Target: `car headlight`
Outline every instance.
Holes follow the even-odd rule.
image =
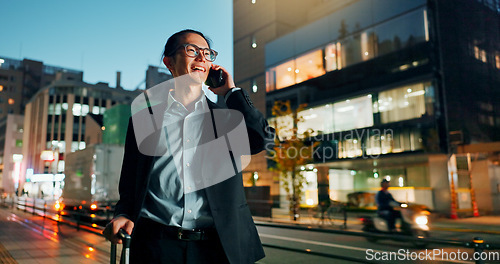
[[[427,225],[428,221],[428,217],[424,215],[422,216],[417,216],[415,219],[416,224],[421,225]]]

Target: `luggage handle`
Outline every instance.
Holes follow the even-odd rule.
[[[121,264],[129,264],[130,246],[131,240],[131,236],[128,234],[122,229],[120,229],[117,235],[122,241],[123,245],[120,261]],[[117,245],[112,243],[111,246],[110,263],[112,264],[116,264],[116,255]]]

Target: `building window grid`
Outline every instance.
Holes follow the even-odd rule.
[[[332,70],[339,70],[344,67],[368,60],[402,48],[414,45],[423,41],[429,41],[429,37],[427,15],[427,10],[424,8],[401,16],[393,19],[382,24],[370,27],[362,31],[339,39],[331,43],[327,44],[322,48],[304,53],[271,68],[266,71],[266,91],[268,92],[290,86],[294,84],[302,82],[311,78],[302,79],[292,75],[297,68],[296,61],[312,52],[321,51],[323,60],[322,74],[309,76],[312,78],[318,77]],[[395,46],[390,48],[384,52],[378,47],[384,43],[378,43],[378,28],[390,25],[397,25],[402,23],[395,23],[412,17],[410,16],[415,16],[421,26],[415,30],[423,31],[416,33],[423,34],[422,36],[414,36],[410,34],[406,40],[399,39],[397,35],[393,40]],[[287,69],[288,73],[284,72],[282,68]],[[486,57],[486,53],[479,55]],[[407,23],[413,26],[414,23]],[[408,30],[402,30],[403,33]]]
[[[413,130],[394,131],[390,129],[381,130],[369,128],[377,124],[387,124],[421,117],[433,110],[426,105],[426,100],[433,97],[430,81],[403,86],[380,92],[311,108],[302,111],[298,114],[304,121],[296,125],[299,134],[307,130],[313,130],[311,136],[315,136],[336,133],[344,134],[345,138],[338,141],[338,158],[352,158],[359,157],[365,154],[370,155],[377,155],[391,153],[398,153],[406,151],[415,151],[424,149],[421,132],[417,129]],[[348,119],[368,119],[360,123],[356,122],[347,124],[341,128],[331,125],[337,122],[333,113],[336,109],[344,114],[351,112],[368,112],[370,116],[349,117]],[[291,130],[291,116],[269,118],[270,123],[280,127],[280,132]],[[378,99],[381,93],[386,93],[399,96],[394,97],[395,106],[389,109],[384,102]],[[376,134],[363,137],[354,137],[353,133],[349,134],[349,130],[364,128]],[[407,104],[416,106],[411,108],[405,104],[407,98],[413,98],[415,102]],[[291,138],[290,134],[282,133],[278,136],[283,139]],[[385,117],[379,118],[380,113],[385,113]],[[368,111],[366,104],[367,99],[370,105]],[[398,115],[388,113],[389,110]],[[399,109],[398,105],[404,107]],[[362,147],[366,148],[364,153]]]
[[[267,91],[284,88],[325,74],[324,50],[322,48],[310,51],[286,62],[274,67],[266,72],[266,82],[268,85],[272,85],[272,88],[268,86]]]

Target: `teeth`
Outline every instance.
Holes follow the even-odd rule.
[[[197,70],[204,71],[204,68],[195,66],[194,68],[193,66],[193,70]]]

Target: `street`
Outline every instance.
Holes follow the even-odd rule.
[[[372,263],[402,262],[413,263],[475,263],[458,258],[457,253],[462,257],[467,256],[472,257],[474,250],[465,248],[436,245],[432,244],[427,247],[427,251],[417,248],[409,242],[400,242],[389,240],[380,240],[375,243],[368,242],[365,237],[348,235],[343,235],[294,229],[263,226],[258,223],[257,227],[267,256],[257,263],[264,264],[293,263],[353,263],[357,262]],[[99,229],[92,230],[78,231],[73,227],[62,224],[57,225],[54,221],[17,210],[9,209],[0,209],[1,222],[0,233],[0,242],[18,263],[57,263],[56,259],[70,261],[77,263],[109,263],[109,244],[99,233]],[[478,235],[467,232],[431,231],[431,237],[442,239],[454,239],[469,240]],[[480,234],[486,243],[500,243],[500,236],[492,234]],[[359,231],[359,226],[354,225],[347,231]],[[500,251],[485,251],[494,252],[498,255]],[[39,262],[31,261],[35,257]],[[448,254],[447,262],[444,254]],[[394,252],[391,257],[388,252]],[[494,263],[494,260],[486,263]],[[424,259],[418,260],[419,256]]]
[[[259,226],[258,228],[261,239],[264,244],[275,245],[304,251],[317,252],[359,259],[360,261],[386,263],[385,259],[376,259],[376,252],[380,252],[378,256],[382,257],[384,252],[398,252],[398,257],[397,262],[407,259],[414,263],[413,257],[418,254],[423,257],[430,254],[431,258],[427,260],[439,261],[439,263],[475,263],[471,261],[458,260],[458,258],[452,259],[455,253],[462,252],[466,252],[471,258],[474,252],[473,250],[460,247],[453,247],[436,245],[432,244],[427,247],[427,252],[423,249],[417,248],[409,242],[400,242],[389,240],[380,240],[375,243],[368,242],[364,237],[341,235],[325,233]],[[331,258],[312,256],[302,253],[273,249],[265,247],[267,257],[258,263],[307,263],[326,263],[351,263],[353,262]],[[431,237],[443,239],[450,239],[471,240],[471,233],[466,233],[443,231],[432,231]],[[498,235],[482,234],[484,240],[490,243],[498,243],[500,240]],[[444,254],[446,251],[448,254],[448,262]],[[434,253],[438,253],[444,257],[437,255],[433,258]]]

